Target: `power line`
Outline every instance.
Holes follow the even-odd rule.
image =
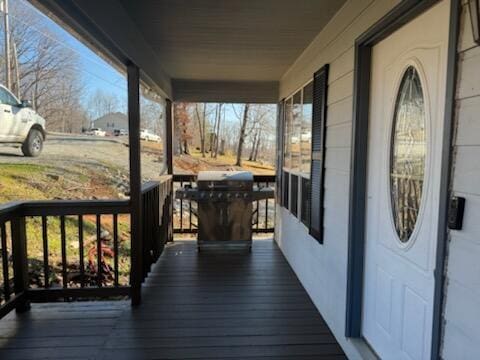
[[[57,39],[53,37],[38,29],[38,28],[31,24],[18,18],[16,15],[11,14],[9,15],[13,17],[18,21],[29,27],[34,30],[40,34],[62,46],[67,49],[77,54],[83,58],[103,67],[111,71],[114,69],[111,67],[106,64],[96,61],[88,56],[73,48],[69,46]],[[91,76],[103,81],[108,84],[122,90],[126,90],[126,86],[124,87],[119,86],[118,84],[104,78],[95,73],[91,72],[84,68],[80,68],[79,70]],[[115,81],[123,80],[119,78]]]
[[[49,39],[84,58],[98,65],[106,68],[111,70],[111,66],[105,63],[97,61],[87,56],[71,46],[69,46],[58,39],[43,31],[34,25],[25,21],[21,19],[16,15],[11,12],[9,15],[25,25],[26,25]],[[66,30],[62,28],[51,19],[47,18],[48,20],[53,22],[54,24],[58,26],[64,31],[66,31],[69,36],[73,36],[69,34]],[[77,41],[79,40],[74,39]]]

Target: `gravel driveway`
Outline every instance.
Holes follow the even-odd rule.
[[[36,158],[23,157],[20,147],[13,147],[12,145],[0,144],[0,169],[2,164],[8,163],[21,164],[36,164],[49,166],[53,166],[59,168],[70,168],[73,166],[78,166],[102,170],[102,168],[114,169],[122,173],[122,176],[128,177],[129,169],[129,149],[126,139],[113,137],[71,136],[52,135],[47,137],[43,150],[40,156]],[[142,153],[142,177],[144,181],[156,179],[163,165],[159,158],[161,154],[150,153]]]

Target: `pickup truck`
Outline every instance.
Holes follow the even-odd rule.
[[[93,128],[86,132],[87,135],[95,136],[104,137],[106,136],[106,132],[101,129],[97,128]]]
[[[0,85],[0,143],[17,144],[21,144],[21,148],[24,155],[30,157],[34,157],[39,156],[43,148],[43,144],[46,138],[45,124],[45,120],[31,108],[31,102],[27,100],[20,101],[4,86]]]
[[[161,142],[161,137],[151,132],[150,130],[146,129],[141,129],[140,134],[140,139],[146,141]]]

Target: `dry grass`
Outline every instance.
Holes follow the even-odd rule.
[[[207,170],[246,170],[251,172],[256,175],[274,175],[274,168],[272,165],[259,162],[255,162],[246,160],[242,160],[242,166],[240,167],[236,166],[236,156],[232,154],[219,155],[215,160],[208,152],[204,158],[199,150],[192,150],[190,155],[185,155],[174,157],[175,172],[192,173],[198,173],[198,171]]]
[[[115,188],[110,184],[110,180],[100,173],[96,173],[94,169],[82,169],[78,168],[74,170],[41,165],[23,164],[0,164],[0,203],[27,199],[32,200],[58,199],[71,198],[77,199],[88,198],[115,198],[117,194]],[[27,221],[27,246],[31,286],[42,286],[45,282],[43,275],[43,249],[41,217],[29,217]],[[61,283],[61,246],[60,223],[59,217],[48,217],[48,245],[50,276],[49,283],[53,285]],[[66,227],[66,243],[69,278],[74,278],[79,271],[79,256],[78,217],[67,216],[65,221]],[[129,255],[130,249],[130,228],[128,215],[123,215],[118,218],[119,230],[119,259],[120,283],[128,284],[130,265]],[[88,265],[88,250],[96,246],[96,216],[85,216],[83,223],[85,264]],[[102,216],[102,229],[113,235],[112,216]],[[113,247],[113,241],[104,243],[109,247]],[[110,265],[113,269],[113,259],[107,259]]]

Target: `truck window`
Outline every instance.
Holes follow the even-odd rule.
[[[5,105],[18,106],[18,102],[9,92],[2,88],[0,88],[0,103]]]

